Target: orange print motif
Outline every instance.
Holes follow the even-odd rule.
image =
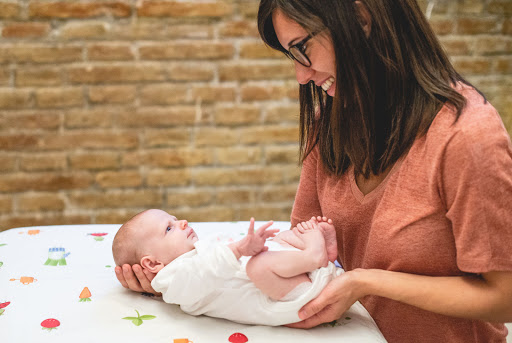
[[[19,280],[22,284],[27,285],[37,281],[38,280],[33,277],[28,277],[24,276],[19,279],[15,279],[15,278],[10,279],[10,281],[15,281]]]

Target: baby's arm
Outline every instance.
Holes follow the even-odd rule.
[[[251,218],[250,224],[247,236],[241,240],[230,244],[228,246],[232,251],[238,260],[241,256],[253,256],[263,251],[267,251],[269,249],[265,245],[266,240],[271,237],[274,237],[279,230],[280,229],[275,229],[267,230],[273,223],[273,221],[270,221],[263,225],[254,232],[254,218]]]

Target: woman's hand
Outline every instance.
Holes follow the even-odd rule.
[[[119,282],[126,288],[136,292],[142,292],[151,293],[161,297],[161,293],[157,293],[151,286],[151,282],[156,275],[142,268],[140,265],[136,264],[132,266],[126,264],[121,267],[116,265],[115,270],[116,276]]]
[[[299,312],[299,316],[302,320],[301,322],[285,325],[288,327],[305,329],[314,327],[323,323],[331,322],[338,319],[361,297],[365,295],[361,291],[361,287],[357,287],[357,280],[354,274],[359,272],[355,269],[354,271],[346,272],[338,276],[328,284],[320,294],[320,295],[302,307]]]

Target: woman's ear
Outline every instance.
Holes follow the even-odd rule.
[[[145,269],[146,269],[151,272],[156,274],[157,273],[162,269],[163,269],[165,265],[160,261],[158,261],[154,256],[150,256],[149,255],[142,257],[140,264],[144,270]]]
[[[370,13],[365,5],[365,4],[360,1],[355,1],[356,10],[358,14],[358,18],[362,28],[367,38],[369,37],[371,30],[372,18]]]

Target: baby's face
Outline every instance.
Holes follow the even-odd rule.
[[[154,256],[166,265],[179,256],[194,249],[194,244],[198,239],[197,235],[193,229],[189,226],[187,220],[180,220],[164,211],[160,210],[150,210],[143,220],[144,235],[143,238],[146,242],[145,246],[148,250],[145,254]]]

